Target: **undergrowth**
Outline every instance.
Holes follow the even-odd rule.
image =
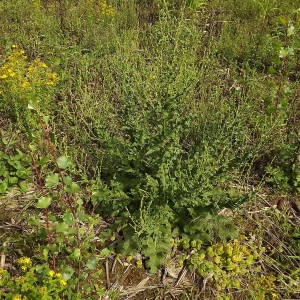
[[[25,193],[33,189],[34,212],[29,212],[28,239],[38,246],[29,256],[30,266],[10,272],[0,268],[1,295],[7,299],[23,299],[42,295],[72,299],[113,295],[96,282],[102,277],[101,260],[116,253],[131,257],[140,252],[139,264],[155,274],[174,250],[174,241],[180,241],[178,249],[191,254],[184,262],[202,278],[217,290],[218,298],[230,299],[238,295],[262,299],[294,292],[283,286],[287,281],[271,270],[259,276],[261,262],[274,255],[264,250],[263,233],[252,244],[243,240],[234,221],[222,212],[238,213],[244,203],[253,203],[264,189],[273,189],[298,200],[300,183],[299,92],[299,38],[300,9],[293,1],[263,1],[249,0],[239,3],[235,1],[165,1],[161,0],[101,1],[46,0],[41,1],[16,1],[0,5],[1,26],[0,53],[0,119],[2,126],[0,156],[0,192],[3,197],[15,189]],[[299,254],[299,223],[293,219],[294,229],[288,221],[278,223],[295,252]],[[295,263],[287,275],[288,262],[280,263],[286,277],[298,280]],[[14,293],[12,287],[17,281],[19,290]],[[44,213],[42,218],[36,213],[38,209]],[[103,226],[104,220],[113,224]],[[240,291],[251,288],[248,294]]]

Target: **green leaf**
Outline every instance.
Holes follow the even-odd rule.
[[[5,145],[9,145],[7,144],[9,143],[7,139],[3,138],[1,139],[3,144]]]
[[[4,181],[0,180],[0,193],[5,193],[8,188],[8,185],[6,181]]]
[[[75,258],[79,258],[81,254],[81,252],[79,248],[76,248],[73,253],[73,257]]]
[[[55,174],[51,174],[46,177],[45,182],[45,186],[50,188],[54,187],[58,184],[59,180],[59,174],[57,173],[53,173]]]
[[[19,185],[22,192],[26,192],[28,189],[27,182],[26,181],[23,181],[19,182]]]
[[[280,58],[284,58],[284,57],[288,56],[289,53],[287,48],[282,47],[279,51],[279,56]]]
[[[62,267],[60,271],[62,275],[62,278],[67,281],[68,280],[70,279],[75,272],[75,271],[72,267],[68,266],[63,266],[65,267]]]
[[[81,189],[78,184],[74,183],[70,184],[72,185],[68,185],[64,187],[64,190],[68,193],[78,193],[82,190]]]
[[[36,107],[31,103],[29,103],[27,107],[28,109],[32,110],[36,110]]]
[[[101,256],[106,257],[110,256],[112,253],[112,251],[108,248],[104,248],[100,253]]]
[[[65,184],[67,185],[71,185],[73,182],[72,178],[69,176],[65,176],[67,177],[63,177],[65,178],[63,179]]]
[[[59,222],[56,227],[56,232],[60,232],[63,233],[68,231],[69,227],[69,225],[65,222]]]
[[[36,205],[37,208],[41,208],[42,209],[46,208],[51,204],[52,200],[52,198],[48,196],[49,197],[42,197],[39,199],[37,204]]]
[[[47,115],[43,116],[42,118],[46,125],[47,124],[49,123],[49,116],[45,116]]]
[[[50,158],[46,156],[41,157],[38,161],[37,164],[37,165],[42,167],[46,166],[49,161],[50,161]]]
[[[73,216],[71,212],[66,212],[63,217],[63,220],[69,225],[74,225],[75,223],[74,217]]]
[[[91,270],[93,270],[97,267],[99,260],[99,258],[95,257],[93,257],[89,259],[86,263],[86,267]]]
[[[271,74],[275,74],[277,72],[275,68],[273,66],[269,66],[271,67],[268,67],[268,73]]]
[[[58,156],[57,163],[59,167],[59,168],[64,169],[66,169],[69,165],[70,167],[71,161],[68,157],[67,157],[63,155],[59,157]]]
[[[294,55],[294,49],[292,48],[286,48],[282,47],[279,51],[279,56],[280,58],[284,58],[290,55],[290,56]]]
[[[295,32],[295,27],[292,25],[290,25],[287,30],[287,35],[288,37],[292,36]]]

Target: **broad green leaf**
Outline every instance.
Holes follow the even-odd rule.
[[[73,216],[71,212],[66,212],[63,217],[63,220],[69,225],[71,225],[75,224],[75,221]]]
[[[86,267],[91,270],[93,270],[97,267],[99,260],[99,258],[95,257],[93,257],[89,259],[86,263]]]
[[[28,190],[27,183],[26,181],[23,181],[19,182],[19,185],[22,192],[26,192]]]
[[[0,193],[5,193],[8,188],[8,185],[6,181],[4,181],[0,180]]]
[[[101,250],[100,254],[101,256],[106,257],[110,256],[112,253],[112,252],[109,248],[105,248]]]
[[[11,184],[12,185],[17,183],[18,182],[18,178],[13,176],[14,177],[9,177],[8,180],[9,184]]]
[[[79,258],[81,254],[81,252],[79,248],[76,248],[73,253],[73,257],[75,258]]]
[[[59,157],[58,156],[57,163],[59,167],[59,168],[64,169],[65,169],[71,164],[71,160],[67,157],[64,155],[63,155]]]
[[[58,184],[59,180],[59,174],[57,173],[53,173],[55,174],[51,174],[46,177],[45,182],[45,186],[50,188],[54,187]]]
[[[48,259],[48,251],[49,253],[48,249],[44,248],[43,251],[43,257],[46,259]]]
[[[68,193],[78,193],[82,190],[81,189],[78,184],[74,183],[70,184],[72,185],[66,185],[64,188],[64,190]]]
[[[59,222],[56,227],[56,232],[61,232],[63,233],[68,231],[69,227],[69,225],[65,222]]]
[[[46,208],[51,204],[52,200],[52,198],[48,196],[49,197],[42,197],[39,199],[37,204],[36,205],[37,208],[41,208],[42,209]]]
[[[42,167],[46,166],[46,165],[50,160],[50,158],[46,156],[43,156],[38,160],[37,165]]]
[[[75,271],[72,267],[68,266],[63,266],[65,267],[61,267],[60,271],[62,275],[62,278],[67,281],[68,280],[70,279],[75,272]]]
[[[66,176],[65,178],[64,176],[64,183],[67,185],[71,185],[73,182],[72,178],[70,176]]]
[[[295,32],[295,27],[292,25],[290,25],[287,30],[287,35],[288,37],[292,36]]]

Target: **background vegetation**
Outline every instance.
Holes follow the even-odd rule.
[[[300,129],[299,75],[300,65],[300,2],[292,0],[203,1],[93,0],[17,0],[0,2],[0,113],[1,133],[0,156],[0,205],[5,213],[1,217],[0,237],[1,241],[0,294],[3,299],[88,299],[126,298],[128,294],[110,283],[108,271],[112,260],[157,274],[161,272],[164,291],[159,284],[152,294],[143,294],[142,298],[172,295],[170,284],[165,284],[165,277],[176,277],[175,288],[187,272],[194,275],[192,289],[185,283],[176,293],[178,299],[273,299],[299,297]],[[176,265],[177,273],[173,275],[171,265]],[[136,289],[136,300],[143,290]]]

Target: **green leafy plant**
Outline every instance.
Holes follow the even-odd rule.
[[[299,128],[295,127],[294,123],[298,117],[298,104],[293,99],[296,87],[290,79],[294,72],[293,70],[296,63],[295,54],[297,43],[295,38],[295,34],[299,26],[298,22],[293,20],[298,20],[299,10],[295,10],[290,18],[281,16],[279,19],[280,26],[277,33],[280,40],[272,46],[276,52],[278,56],[274,66],[269,68],[269,72],[279,79],[279,84],[270,84],[276,91],[274,101],[266,101],[266,106],[268,111],[276,121],[286,128],[285,138],[283,142],[277,145],[274,150],[275,158],[272,164],[269,165],[267,171],[271,176],[268,180],[273,183],[279,188],[283,190],[299,191],[300,172],[299,169],[299,153],[300,147],[299,132]]]
[[[18,261],[19,271],[18,275],[13,276],[7,271],[0,268],[0,295],[2,299],[22,300],[25,299],[36,299],[38,298],[46,300],[55,299],[62,299],[65,290],[69,289],[66,281],[63,279],[61,274],[53,271],[46,265],[40,265],[32,266],[32,262],[30,258],[26,257],[21,257]]]
[[[2,140],[2,147],[4,151],[0,150],[0,193],[5,193],[13,188],[13,187],[18,186],[23,192],[27,190],[27,184],[31,179],[32,172],[30,164],[31,160],[30,156],[18,149],[11,149],[15,141],[7,139],[3,137]]]
[[[31,121],[31,126],[34,125],[30,111],[26,109],[29,103],[32,107],[39,106],[46,112],[49,107],[51,97],[52,87],[58,82],[59,78],[57,74],[50,69],[48,65],[43,62],[39,57],[32,61],[29,61],[23,49],[20,49],[18,45],[13,44],[10,49],[6,52],[3,60],[0,66],[0,95],[1,103],[0,107],[1,111],[5,111],[13,117],[17,119],[22,125],[28,125]]]
[[[15,292],[25,297],[36,297],[40,295],[47,299],[55,296],[58,300],[61,294],[71,299],[81,299],[84,295],[92,297],[104,294],[103,287],[97,283],[102,273],[100,265],[100,252],[96,229],[100,221],[99,217],[85,212],[82,190],[78,183],[73,180],[70,170],[73,162],[65,155],[57,156],[55,147],[49,135],[50,129],[47,116],[43,115],[37,108],[33,110],[40,122],[41,132],[36,133],[41,135],[37,143],[35,136],[30,145],[33,172],[36,179],[36,186],[39,192],[36,201],[36,208],[44,211],[45,221],[33,215],[29,220],[29,225],[34,228],[37,235],[36,243],[40,246],[33,253],[36,263],[32,268],[30,259],[20,259],[21,269],[28,272],[22,277],[8,277],[6,284],[10,286],[19,282],[18,288],[8,294],[7,299],[11,299]],[[47,155],[42,151],[48,151]],[[7,277],[5,271],[3,276]]]
[[[239,141],[234,140],[230,126],[234,128],[234,124],[215,132],[216,123],[207,124],[198,120],[198,111],[191,109],[190,99],[198,82],[195,61],[191,53],[197,35],[196,28],[189,30],[182,15],[178,20],[165,10],[161,10],[161,21],[150,32],[149,42],[158,45],[153,52],[132,54],[124,49],[111,60],[110,71],[113,75],[109,84],[116,87],[115,92],[120,104],[118,108],[118,128],[115,132],[105,128],[99,129],[99,141],[105,152],[101,168],[103,180],[95,190],[92,199],[98,210],[105,215],[114,215],[120,220],[114,225],[115,230],[121,230],[125,237],[124,245],[121,250],[140,251],[150,259],[151,270],[156,271],[170,247],[169,240],[172,236],[177,237],[184,233],[194,235],[196,239],[210,241],[215,237],[223,239],[232,236],[234,230],[228,229],[227,235],[218,230],[222,225],[218,224],[216,213],[220,208],[232,207],[246,200],[248,196],[229,187],[224,183],[233,179],[232,174],[233,161],[237,160],[239,156],[229,150],[234,142],[237,149]],[[178,22],[176,29],[171,26],[172,22]],[[136,72],[135,65],[139,65],[140,72]],[[162,240],[162,231],[167,238]],[[146,57],[151,57],[151,65]]]

